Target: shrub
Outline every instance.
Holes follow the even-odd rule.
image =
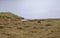
[[[51,24],[47,24],[44,26],[51,26]]]
[[[41,21],[37,21],[37,23],[41,23]]]

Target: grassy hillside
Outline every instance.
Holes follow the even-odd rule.
[[[14,18],[19,19],[25,19],[22,17],[20,17],[11,13],[12,12],[0,12],[0,17],[4,18],[2,17],[6,18],[4,17],[9,18],[11,18],[14,19],[12,18],[16,19]]]
[[[20,17],[13,14],[9,12],[1,12],[0,15],[0,38],[60,38],[60,19],[38,19],[30,20],[30,19],[26,21],[23,21],[21,20],[25,18],[21,17]]]

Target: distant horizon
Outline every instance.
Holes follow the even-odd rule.
[[[22,16],[20,16],[16,14],[14,15],[16,15],[20,17],[22,17],[26,19],[55,19],[60,19],[59,17],[55,17],[55,18],[54,17],[44,18],[26,18]],[[3,11],[4,12],[10,13],[15,14],[11,12],[8,11]],[[2,11],[1,11],[1,12],[2,12]]]

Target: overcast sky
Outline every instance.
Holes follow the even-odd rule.
[[[34,18],[32,19],[37,18],[35,19],[40,18],[60,18],[60,0],[0,0],[0,12],[4,11],[7,12],[8,12],[8,11],[20,16],[24,16],[22,17],[30,19]]]

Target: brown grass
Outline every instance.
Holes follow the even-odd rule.
[[[1,17],[0,17],[0,38],[60,38],[60,19],[35,19],[35,20],[27,20],[27,21],[24,21],[25,22],[21,21],[21,18],[18,19],[17,17],[16,18],[12,15],[8,17],[7,16],[5,17],[5,15],[8,15],[4,13],[3,14],[0,14]],[[9,14],[10,14],[10,13]],[[2,16],[1,15],[2,15]],[[3,17],[4,16],[4,17]],[[7,18],[6,18],[7,17]]]

